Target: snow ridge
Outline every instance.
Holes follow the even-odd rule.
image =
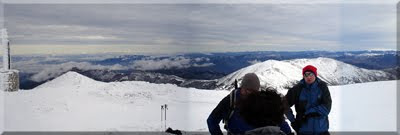
[[[104,83],[100,82],[94,80],[90,78],[75,72],[71,71],[68,72],[56,78],[41,85],[34,89],[52,88],[59,86],[61,83],[63,86],[74,87],[79,87],[83,86],[89,88],[95,86],[97,86]]]
[[[260,80],[262,87],[274,87],[281,90],[286,89],[296,83],[302,79],[302,68],[308,65],[312,65],[317,67],[318,77],[322,80],[328,83],[328,85],[343,85],[348,84],[368,82],[380,80],[388,80],[383,78],[388,78],[389,74],[385,72],[376,70],[369,70],[361,68],[332,59],[328,58],[319,57],[314,59],[298,59],[281,61],[273,60],[269,60],[246,67],[241,69],[222,78],[218,80],[217,85],[221,89],[233,89],[233,83],[237,78],[239,85],[241,81],[243,76],[247,73],[253,72],[257,74]]]

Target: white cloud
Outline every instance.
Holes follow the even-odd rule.
[[[102,5],[94,4],[60,4],[48,5],[44,4],[30,5],[9,4],[5,6],[7,25],[10,30],[12,43],[18,45],[66,45],[71,51],[75,48],[67,45],[80,45],[84,46],[97,45],[113,46],[106,49],[92,49],[96,47],[83,47],[71,52],[76,53],[97,53],[106,52],[129,53],[145,52],[162,53],[219,52],[246,51],[262,51],[275,50],[300,51],[313,49],[320,50],[347,50],[355,48],[361,49],[376,48],[393,48],[395,41],[395,31],[396,5],[384,4],[247,4],[119,4]],[[350,35],[363,35],[373,33],[370,38],[353,37]],[[347,37],[351,42],[341,42]],[[359,46],[367,43],[371,44],[367,47]],[[154,51],[154,46],[163,47]],[[313,2],[309,0],[303,0],[300,2]],[[25,53],[34,52],[21,50]],[[62,51],[54,53],[67,53]],[[362,2],[358,0],[352,2]],[[363,1],[367,3],[373,1]],[[46,50],[42,53],[51,51]]]
[[[194,61],[197,62],[204,62],[202,61],[207,62],[211,60],[209,58],[201,57],[197,57],[199,58],[195,58]]]
[[[195,58],[194,60],[197,62],[199,62],[203,60],[202,58]]]
[[[215,64],[214,63],[210,63],[198,64],[194,63],[196,64],[193,64],[193,67],[205,67],[214,66]]]
[[[256,59],[255,60],[249,61],[247,62],[250,63],[251,65],[256,64],[261,62],[263,62]]]
[[[75,67],[82,70],[91,70],[95,69],[102,70],[117,70],[126,69],[126,67],[121,66],[123,65],[116,64],[111,66],[95,65],[91,64],[87,62],[67,62],[67,63],[48,65],[47,66],[49,67],[45,68],[38,73],[32,76],[31,79],[32,80],[38,82],[44,81],[55,77],[59,76],[64,73],[71,70],[71,69]]]
[[[134,68],[140,70],[151,70],[166,69],[170,69],[175,68],[179,69],[182,68],[186,68],[190,67],[190,59],[179,57],[178,58],[172,59],[151,60],[143,60],[135,61],[133,65]]]
[[[114,36],[110,36],[96,35],[89,35],[87,36],[71,36],[70,38],[74,39],[87,40],[111,40],[120,39]]]
[[[135,61],[133,64],[133,68],[139,70],[151,70],[170,69],[180,69],[192,67],[206,67],[215,65],[216,64],[210,63],[205,63],[199,64],[194,62],[201,62],[208,59],[204,58],[197,58],[193,59],[187,58],[180,56],[177,57],[173,58],[151,59],[147,58],[142,60]]]

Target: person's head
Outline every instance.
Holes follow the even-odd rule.
[[[283,97],[279,94],[278,94],[276,90],[271,88],[267,88],[267,90],[254,92],[248,95],[248,98],[242,100],[238,106],[239,108],[239,113],[242,118],[250,125],[256,128],[268,126],[277,126],[281,124],[284,120],[285,106],[285,102]]]
[[[260,86],[260,82],[259,79],[255,73],[247,73],[243,78],[241,83],[240,92],[241,95],[246,96],[251,93],[254,92],[260,91],[259,90]]]
[[[307,84],[311,84],[315,82],[317,75],[317,68],[311,65],[307,65],[309,66],[304,67],[302,73],[304,79]]]

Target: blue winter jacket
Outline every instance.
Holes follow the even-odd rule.
[[[290,107],[294,105],[297,113],[295,118],[290,108],[289,113],[286,114],[288,119],[292,122],[296,122],[300,125],[298,131],[302,134],[318,134],[328,132],[329,124],[328,115],[330,111],[332,102],[329,90],[326,83],[316,77],[316,81],[312,84],[306,84],[303,78],[297,85],[290,89],[289,90],[286,96],[285,96],[287,100]]]
[[[220,102],[210,115],[207,120],[209,131],[212,135],[222,135],[222,132],[219,125],[222,119],[230,117],[229,116],[230,110],[230,95],[228,95],[222,100]],[[229,132],[233,134],[243,134],[247,131],[255,129],[255,128],[245,122],[240,116],[238,112],[239,112],[236,107],[235,109],[230,119],[229,119],[227,127],[225,127],[228,131]],[[291,130],[287,122],[283,122],[280,126],[281,130],[286,133],[291,133]],[[239,90],[235,90],[236,94],[236,100],[240,100],[240,94]]]

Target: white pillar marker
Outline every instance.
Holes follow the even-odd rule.
[[[3,55],[3,67],[5,71],[10,70],[11,68],[10,50],[10,46],[8,38],[7,30],[6,29],[2,29],[1,31],[2,37]]]

